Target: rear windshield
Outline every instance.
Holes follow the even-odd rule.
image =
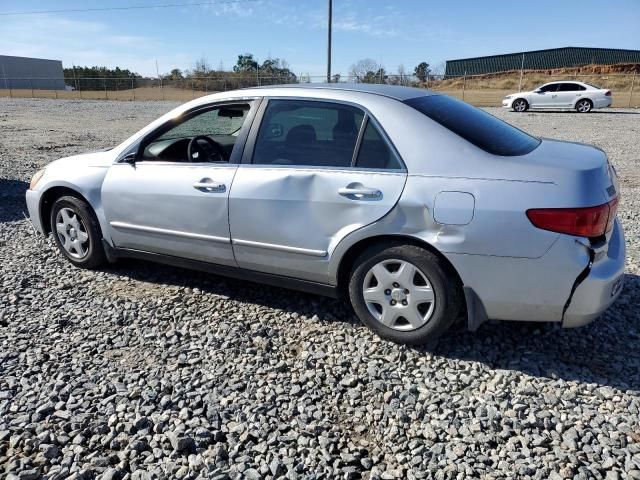
[[[446,128],[487,152],[495,155],[506,156],[515,156],[527,154],[533,150],[540,144],[539,140],[483,111],[464,102],[444,95],[433,95],[413,98],[404,102],[419,111]]]

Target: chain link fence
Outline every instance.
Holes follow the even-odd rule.
[[[250,87],[283,84],[321,83],[327,79],[323,76],[280,77],[229,73],[205,77],[169,78],[65,78],[66,90],[53,90],[45,87],[55,79],[41,78],[0,78],[0,97],[111,100],[135,101],[159,100],[185,101],[207,94]],[[496,74],[460,76],[431,75],[421,78],[411,75],[368,75],[364,77],[334,75],[334,81],[338,83],[374,83],[429,88],[464,100],[476,106],[500,106],[504,96],[520,91],[529,91],[544,83],[552,81],[579,81],[612,91],[613,107],[640,107],[640,80],[635,73],[587,74],[560,74],[541,71],[515,71]]]

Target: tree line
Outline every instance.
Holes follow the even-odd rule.
[[[74,66],[71,68],[64,68],[63,71],[66,83],[72,87],[88,90],[100,90],[104,89],[108,90],[125,89],[140,86],[140,82],[142,76],[127,69],[122,69],[118,67],[113,69],[105,67],[93,66],[90,67]]]
[[[410,85],[416,84],[425,84],[439,76],[443,75],[444,67],[440,66],[434,69],[430,64],[424,61],[415,66],[412,73],[408,73],[403,64],[399,65],[395,74],[389,74],[384,67],[373,59],[367,58],[359,61],[351,65],[349,72],[350,77],[355,81],[361,83],[380,83]],[[333,81],[340,81],[340,75],[334,75]]]
[[[173,86],[198,90],[218,90],[253,86],[257,84],[266,85],[289,83],[298,83],[298,78],[290,69],[287,61],[279,58],[268,58],[261,63],[250,53],[239,54],[236,64],[232,68],[231,72],[224,69],[224,65],[219,65],[217,69],[212,68],[204,58],[197,61],[193,68],[183,71],[177,68],[173,69],[169,74],[162,77],[163,81],[168,81]],[[220,87],[224,82],[224,88]]]
[[[309,82],[309,77],[298,76],[292,72],[287,61],[280,58],[268,58],[260,63],[251,52],[238,55],[236,63],[231,70],[226,70],[222,64],[214,69],[205,58],[198,59],[192,68],[184,70],[175,67],[167,74],[160,75],[159,80],[174,87],[198,90],[225,90],[249,86]],[[89,67],[76,66],[63,69],[67,84],[73,87],[88,90],[117,90],[148,85],[154,80],[144,78],[139,74],[126,69],[93,66]],[[418,63],[411,72],[407,72],[403,65],[399,65],[396,74],[389,74],[383,65],[367,57],[350,66],[348,81],[363,83],[382,83],[408,85],[418,85],[427,83],[442,74],[425,61]],[[332,76],[332,82],[339,82],[344,80],[339,73]]]

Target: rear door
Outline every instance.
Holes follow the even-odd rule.
[[[582,94],[585,88],[578,84],[570,82],[560,83],[556,94],[557,106],[564,108],[571,108],[577,100]]]
[[[340,240],[350,233],[383,217],[398,201],[406,180],[406,171],[394,149],[378,124],[357,106],[330,101],[290,99],[272,99],[262,106],[263,112],[261,123],[254,122],[242,164],[238,169],[232,186],[229,203],[230,229],[235,257],[239,267],[326,283],[328,279],[328,264],[331,253]]]

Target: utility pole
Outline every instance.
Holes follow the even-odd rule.
[[[332,53],[331,55],[332,47],[332,0],[328,0],[328,33],[327,56],[327,83],[331,83],[331,59]]]

